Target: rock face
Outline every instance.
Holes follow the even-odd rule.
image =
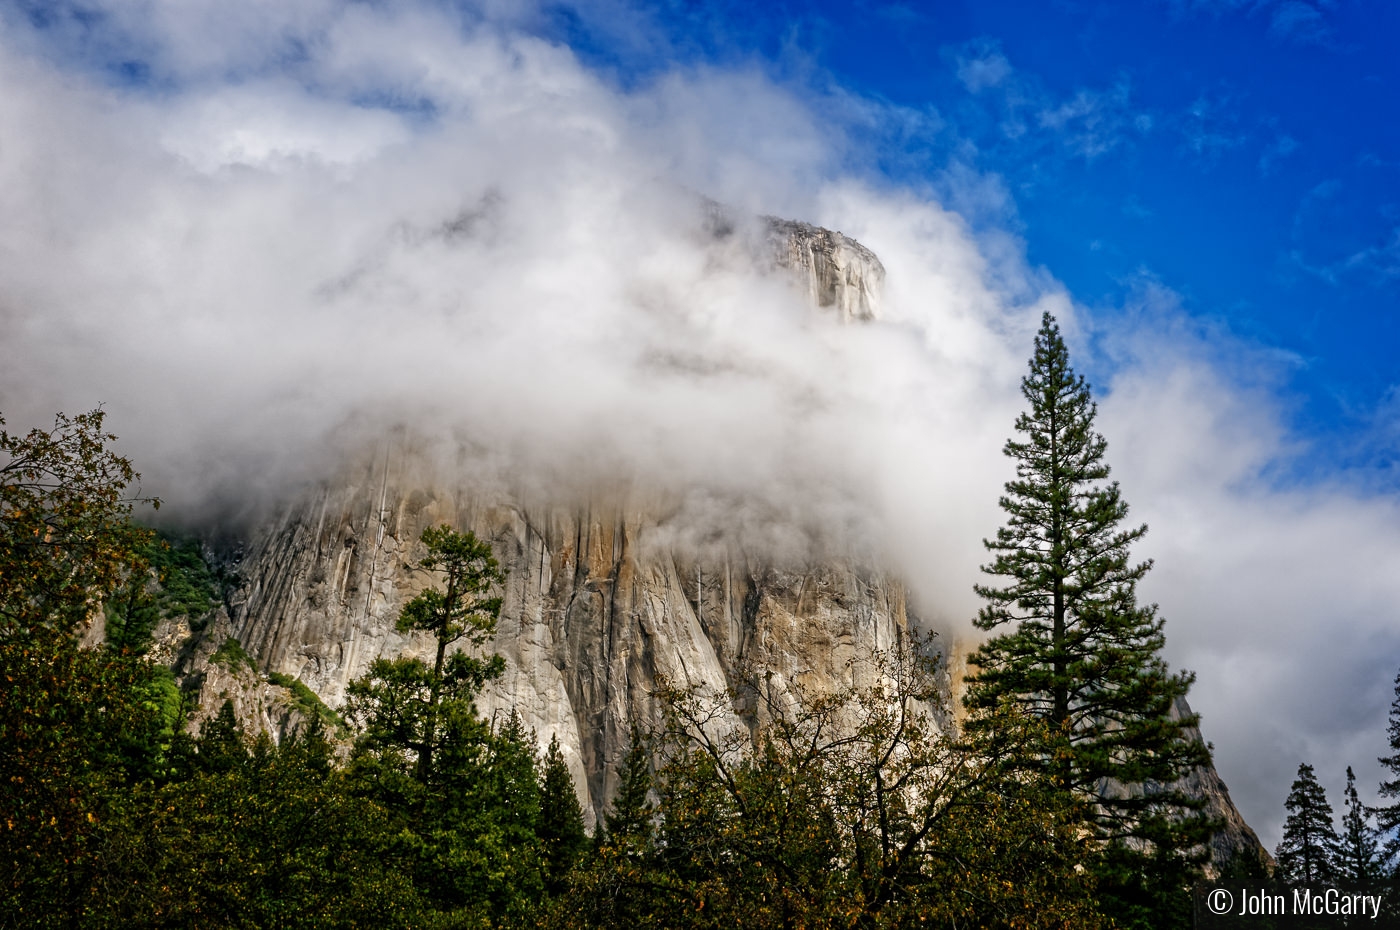
[[[1218,875],[1220,865],[1242,858],[1266,864],[1272,863],[1272,859],[1232,802],[1227,788],[1214,767],[1193,770],[1181,782],[1181,787],[1192,797],[1206,798],[1205,814],[1222,825],[1213,835],[1210,843],[1211,869]],[[1191,715],[1191,710],[1185,698],[1179,698],[1173,708],[1173,719]],[[1200,731],[1193,728],[1190,732],[1194,739],[1204,742]]]
[[[844,322],[879,319],[879,299],[885,275],[884,267],[874,253],[859,243],[837,232],[799,222],[766,216],[770,244],[778,265],[791,270],[804,285],[811,303],[819,308],[833,307]]]
[[[515,708],[544,743],[557,735],[588,812],[600,816],[615,787],[616,768],[627,748],[633,722],[649,725],[660,719],[652,693],[657,676],[716,690],[726,688],[742,667],[762,667],[780,691],[794,683],[813,688],[850,681],[852,661],[890,647],[910,626],[904,589],[890,578],[836,565],[783,569],[736,553],[698,562],[649,544],[657,518],[638,506],[527,508],[507,499],[488,501],[469,489],[426,491],[409,485],[393,453],[286,514],[258,542],[243,563],[244,589],[235,611],[234,632],[265,669],[299,678],[335,707],[350,683],[379,655],[428,653],[429,640],[393,631],[399,608],[428,582],[411,568],[424,553],[417,539],[425,527],[446,522],[489,540],[507,575],[503,609],[491,649],[506,658],[506,671],[479,703],[484,714]]]
[[[526,494],[482,486],[465,468],[438,470],[426,481],[409,443],[396,440],[280,514],[250,539],[239,569],[243,580],[210,642],[231,632],[263,672],[300,680],[333,708],[341,705],[348,684],[380,656],[429,653],[429,639],[395,632],[400,607],[431,581],[412,567],[424,554],[418,539],[424,528],[445,522],[489,541],[507,576],[503,607],[491,650],[506,658],[506,672],[483,696],[479,708],[486,716],[514,708],[544,744],[557,736],[590,822],[601,816],[616,788],[618,764],[627,750],[632,724],[653,725],[660,715],[653,691],[657,676],[715,691],[735,684],[747,670],[758,669],[776,692],[842,687],[879,673],[868,660],[916,627],[901,582],[853,558],[786,560],[731,544],[689,552],[667,543],[666,521],[675,509],[662,493],[622,490],[566,501],[529,501]],[[775,262],[793,273],[815,306],[832,308],[847,322],[877,319],[884,269],[871,251],[833,231],[768,217],[764,226]],[[209,661],[216,643],[195,650],[181,660],[189,672],[202,674],[204,704],[232,697],[247,721],[275,733],[295,724],[290,694]],[[1192,777],[1228,826],[1219,852],[1259,847],[1213,770]]]

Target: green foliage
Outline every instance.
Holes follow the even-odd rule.
[[[419,563],[420,569],[441,573],[444,577],[445,590],[427,589],[403,608],[397,623],[399,632],[422,630],[433,633],[441,644],[450,645],[465,639],[473,645],[482,645],[491,633],[501,606],[501,598],[484,596],[492,587],[503,583],[504,578],[488,544],[478,539],[472,532],[458,533],[446,525],[425,529],[420,538],[428,553]]]
[[[587,839],[582,812],[572,777],[563,756],[557,737],[552,737],[544,758],[540,794],[540,811],[537,831],[539,839],[547,888],[551,894],[560,894],[567,886],[567,878],[587,847]]]
[[[144,655],[150,647],[154,629],[161,619],[159,608],[152,593],[149,575],[142,571],[136,571],[102,604],[106,622],[105,638],[107,645],[114,650]]]
[[[216,715],[204,721],[195,745],[196,768],[207,774],[221,774],[242,769],[247,762],[249,754],[245,735],[237,721],[232,701],[225,699]]]
[[[158,742],[146,751],[151,763],[147,767],[147,772],[158,772],[164,763],[175,735],[183,723],[185,708],[185,696],[181,691],[172,670],[165,666],[147,663],[150,673],[132,692],[132,697],[140,703],[145,711],[159,721]]]
[[[1378,805],[1375,811],[1378,831],[1388,837],[1382,848],[1383,864],[1390,869],[1395,869],[1400,862],[1400,672],[1398,672],[1394,684],[1394,697],[1390,708],[1387,731],[1389,754],[1378,758],[1379,763],[1392,775],[1380,783],[1378,794],[1381,799],[1389,799],[1391,803]]]
[[[43,915],[64,913],[66,902],[78,893],[84,867],[92,860],[98,827],[107,816],[110,803],[128,787],[153,774],[162,742],[164,720],[149,700],[159,678],[155,669],[140,658],[107,650],[81,648],[69,637],[56,631],[34,632],[26,636],[0,637],[0,681],[5,682],[0,717],[0,875],[0,927],[44,925]]]
[[[256,666],[252,658],[246,651],[236,637],[228,636],[210,657],[209,661],[223,667],[231,672],[236,673],[241,669],[256,671]]]
[[[158,769],[167,723],[162,712],[168,697],[169,677],[128,651],[79,648],[75,634],[130,579],[146,571],[138,552],[148,535],[128,522],[134,499],[125,490],[139,477],[127,460],[107,450],[101,410],[71,418],[59,414],[52,431],[33,430],[22,437],[0,430],[0,719],[0,875],[0,926],[41,925],[81,889],[82,870],[93,856],[95,837],[112,798]]]
[[[0,429],[0,582],[0,634],[9,636],[45,628],[70,634],[131,577],[145,572],[140,553],[151,535],[129,522],[133,505],[141,501],[158,507],[159,500],[127,496],[126,489],[140,477],[128,460],[105,448],[115,437],[103,431],[104,412],[99,409],[73,417],[57,414],[52,431],[34,429],[21,437]]]
[[[1095,872],[1122,889],[1137,881],[1151,907],[1141,860],[1114,856],[1128,847],[1089,845],[1081,800],[1063,791],[1063,766],[1025,764],[1073,742],[1013,692],[974,706],[967,740],[943,736],[930,663],[913,650],[882,657],[878,684],[829,694],[776,692],[768,681],[748,681],[742,693],[704,696],[661,683],[668,724],[658,735],[634,731],[614,803],[590,850],[574,786],[556,739],[541,761],[534,736],[515,713],[495,727],[480,719],[473,701],[504,666],[500,657],[472,655],[494,632],[502,574],[485,542],[442,526],[425,532],[423,567],[441,582],[404,606],[398,629],[432,637],[433,658],[380,660],[348,690],[347,713],[359,729],[349,766],[341,768],[324,734],[341,721],[301,681],[274,672],[268,679],[289,689],[311,722],[305,733],[275,746],[265,734],[249,741],[228,701],[191,737],[172,674],[140,658],[159,618],[204,613],[217,602],[219,580],[191,542],[156,543],[129,522],[131,465],[106,450],[100,410],[21,438],[0,434],[0,602],[0,928],[13,927],[469,927],[506,926],[746,927],[1095,927],[1104,925],[1095,905]],[[1157,804],[1135,823],[1151,849],[1171,853],[1172,822]],[[73,634],[100,603],[108,608],[109,648],[80,649]],[[253,665],[237,639],[229,638],[212,657],[232,670]],[[735,706],[759,709],[750,726],[730,726]],[[1093,622],[1111,628],[1103,607]]]
[[[192,630],[203,630],[206,615],[218,604],[219,587],[214,574],[204,559],[201,546],[194,540],[183,540],[168,534],[152,534],[135,549],[143,570],[133,572],[103,605],[107,621],[106,640],[111,648],[143,653],[149,648],[152,632],[161,620],[173,617],[186,617]]]
[[[192,629],[201,629],[200,619],[219,604],[220,584],[204,557],[202,547],[197,540],[181,538],[162,533],[148,548],[147,557],[155,574],[158,585],[156,603],[162,618],[183,616],[188,618]]]
[[[268,672],[267,677],[271,683],[288,689],[291,693],[298,709],[308,719],[319,720],[321,725],[339,736],[345,736],[349,731],[346,722],[336,711],[327,705],[314,691],[298,678],[279,672]],[[248,666],[252,666],[250,658]]]
[[[1297,777],[1291,787],[1285,806],[1289,813],[1284,825],[1284,833],[1275,853],[1278,877],[1286,882],[1297,884],[1332,884],[1337,877],[1337,852],[1340,842],[1333,825],[1333,812],[1322,787],[1317,781],[1311,765],[1304,763],[1299,766]]]
[[[563,926],[714,927],[1100,927],[1087,878],[1076,868],[1093,852],[1077,831],[1070,807],[1048,782],[1010,775],[999,754],[1027,744],[1039,725],[1012,716],[1001,719],[998,746],[959,744],[943,736],[936,719],[935,690],[930,662],[903,651],[877,660],[889,674],[871,677],[880,684],[828,693],[777,694],[766,682],[749,682],[743,694],[726,693],[705,698],[693,690],[663,686],[659,693],[671,712],[659,746],[664,762],[657,773],[659,833],[654,843],[626,842],[625,837],[651,834],[653,819],[643,799],[646,770],[634,739],[607,837],[575,875],[573,888],[554,916]],[[724,722],[734,704],[759,707],[757,732]]]
[[[80,926],[97,928],[236,927],[330,928],[430,926],[431,914],[404,873],[406,863],[391,815],[371,802],[351,796],[334,764],[333,753],[316,727],[275,747],[264,735],[248,750],[235,727],[231,744],[225,722],[209,722],[199,740],[242,747],[230,764],[204,768],[181,781],[139,787],[103,825],[91,867],[85,870],[84,892],[69,903],[70,913],[81,914]]]
[[[382,764],[393,765],[392,754],[413,758],[416,768],[414,778],[425,787],[435,782],[434,758],[439,752],[473,754],[479,736],[473,700],[485,682],[499,676],[504,667],[501,657],[477,658],[452,647],[462,642],[479,648],[493,633],[502,598],[485,596],[491,587],[505,580],[488,546],[469,532],[462,534],[445,525],[424,530],[420,540],[428,550],[418,568],[443,575],[445,589],[428,588],[404,606],[396,624],[400,632],[426,631],[437,641],[433,665],[416,658],[379,659],[348,689],[347,716],[364,727],[356,749],[361,756],[375,755]]]
[[[264,735],[249,748],[228,703],[191,738],[182,729],[183,703],[170,671],[142,659],[153,625],[162,615],[207,611],[212,595],[196,547],[154,548],[149,533],[131,525],[126,486],[137,477],[128,462],[106,450],[101,411],[75,418],[59,417],[53,434],[35,430],[23,438],[0,434],[0,823],[0,928],[47,926],[102,927],[423,927],[440,917],[425,903],[409,877],[418,860],[404,842],[404,824],[393,812],[349,790],[314,720],[308,738],[273,747]],[[76,634],[99,604],[108,608],[110,648],[81,648]],[[218,651],[233,666],[247,661],[235,640]]]
[[[603,835],[607,843],[641,853],[649,852],[653,838],[653,809],[649,799],[651,788],[650,751],[638,727],[633,725],[628,752],[623,761],[618,790],[604,821]]]
[[[1016,462],[1017,475],[999,501],[1008,521],[985,545],[996,557],[982,570],[1001,582],[975,588],[985,602],[975,622],[984,630],[1010,629],[990,637],[969,660],[977,669],[965,699],[970,710],[985,712],[1009,702],[1046,724],[1044,741],[1017,760],[1023,768],[1047,776],[1078,805],[1080,820],[1103,842],[1117,847],[1105,851],[1104,892],[1112,897],[1120,886],[1127,909],[1143,903],[1142,877],[1153,874],[1184,907],[1184,890],[1202,857],[1212,824],[1201,812],[1204,803],[1174,786],[1180,777],[1209,762],[1209,748],[1191,734],[1199,718],[1179,711],[1194,676],[1170,672],[1160,656],[1165,634],[1155,606],[1138,604],[1134,590],[1152,563],[1132,563],[1128,548],[1145,534],[1146,526],[1120,529],[1128,510],[1104,460],[1106,441],[1092,428],[1096,412],[1087,384],[1070,368],[1068,353],[1053,317],[1046,313],[1021,391],[1030,408],[1014,425],[1021,438],[1008,441],[1004,452]]]
[[[418,566],[439,576],[444,588],[429,588],[404,606],[397,625],[402,632],[427,631],[436,642],[432,664],[416,658],[379,659],[347,689],[346,717],[359,729],[351,759],[351,774],[358,791],[401,817],[415,885],[433,907],[459,921],[486,923],[517,920],[537,906],[544,884],[536,829],[540,803],[533,738],[514,715],[496,732],[477,715],[474,700],[486,682],[500,675],[505,665],[499,656],[476,657],[462,650],[462,645],[481,647],[492,633],[502,600],[488,593],[504,579],[488,545],[470,533],[460,534],[445,526],[427,529],[421,538],[428,552]]]
[[[1381,859],[1379,833],[1372,822],[1372,813],[1360,800],[1355,785],[1355,778],[1352,768],[1348,765],[1345,798],[1346,811],[1343,817],[1343,828],[1337,849],[1336,865],[1340,876],[1345,882],[1356,884],[1367,884],[1377,882],[1385,877]]]

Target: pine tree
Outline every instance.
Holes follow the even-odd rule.
[[[572,777],[562,754],[557,736],[551,739],[544,759],[538,834],[542,845],[548,886],[552,893],[560,894],[566,886],[567,876],[586,847],[587,840],[582,813]]]
[[[970,659],[977,669],[966,699],[974,728],[1000,705],[1012,704],[1029,717],[1045,721],[1047,739],[1019,763],[1045,777],[1080,804],[1082,821],[1097,839],[1117,846],[1106,885],[1122,879],[1142,888],[1133,871],[1151,870],[1175,886],[1188,877],[1211,827],[1200,801],[1173,787],[1182,776],[1209,762],[1209,748],[1191,733],[1199,719],[1181,704],[1195,676],[1170,670],[1160,656],[1165,636],[1155,605],[1138,604],[1135,588],[1152,564],[1131,562],[1129,548],[1146,533],[1146,525],[1122,529],[1128,509],[1104,459],[1107,441],[1094,430],[1096,408],[1085,380],[1073,372],[1057,323],[1046,313],[1021,391],[1030,408],[1014,424],[1021,438],[1008,440],[1003,452],[1016,462],[1016,475],[999,502],[1008,519],[994,539],[983,542],[995,559],[982,570],[1000,581],[975,587],[985,602],[975,622],[983,630],[1007,629],[989,638]],[[1159,904],[1143,899],[1140,909],[1150,910]]]
[[[1347,882],[1361,884],[1378,881],[1382,876],[1378,832],[1371,822],[1371,812],[1359,799],[1355,786],[1355,778],[1352,768],[1348,765],[1345,795],[1346,812],[1343,819],[1343,829],[1338,850],[1337,864],[1340,877]]]
[[[1388,728],[1388,743],[1391,753],[1377,759],[1394,777],[1381,782],[1378,793],[1380,798],[1393,799],[1393,803],[1378,807],[1376,811],[1377,827],[1381,834],[1387,837],[1382,850],[1382,859],[1385,867],[1393,867],[1400,858],[1400,816],[1400,672],[1395,678],[1395,696],[1391,704]]]
[[[518,712],[513,708],[493,735],[481,802],[499,826],[505,843],[513,847],[533,849],[537,843],[537,833],[541,809],[541,789],[538,770],[539,764],[535,732],[525,725]]]
[[[200,771],[211,774],[223,773],[239,769],[248,762],[249,755],[244,733],[237,720],[232,701],[225,699],[217,713],[202,724],[199,737],[196,743],[196,763]]]
[[[1187,734],[1199,721],[1196,715],[1172,715],[1195,677],[1187,673],[1170,674],[1159,654],[1165,641],[1155,605],[1138,605],[1135,588],[1152,563],[1131,563],[1128,548],[1146,533],[1146,525],[1120,531],[1128,509],[1103,460],[1107,442],[1092,429],[1096,410],[1087,385],[1069,366],[1068,353],[1053,317],[1046,313],[1022,392],[1032,408],[1014,424],[1026,441],[1009,440],[1004,452],[1017,462],[1017,479],[1008,483],[1000,503],[1010,519],[985,546],[997,556],[984,572],[1007,581],[1004,586],[978,585],[975,591],[987,601],[975,621],[985,631],[1013,624],[1015,629],[992,637],[972,657],[978,669],[967,700],[974,709],[991,710],[1008,699],[1051,726],[1051,743],[1036,762],[1047,768],[1064,791],[1095,800],[1095,824],[1103,836],[1131,835],[1138,816],[1159,804],[1190,806],[1185,799],[1162,793],[1145,798],[1105,798],[1098,790],[1106,778],[1123,785],[1171,782],[1210,759],[1207,748]]]
[[[684,921],[655,921],[658,897],[668,880],[658,868],[653,807],[649,799],[652,785],[650,748],[634,723],[631,732],[631,744],[622,764],[619,787],[609,810],[595,832],[593,848],[576,869],[560,906],[574,917],[563,922],[567,926],[611,927],[684,926]]]
[[[634,724],[631,735],[631,744],[623,765],[618,792],[604,821],[604,834],[608,842],[626,845],[639,851],[649,849],[653,836],[653,809],[648,797],[651,789],[650,759],[647,744]]]
[[[416,656],[374,660],[365,675],[349,684],[345,715],[361,729],[354,752],[363,767],[373,765],[408,775],[422,787],[442,791],[441,780],[475,763],[489,740],[489,730],[477,715],[473,701],[485,683],[500,675],[505,665],[501,656],[475,657],[460,649],[460,643],[481,647],[494,631],[502,600],[485,594],[504,579],[488,544],[469,532],[460,534],[445,525],[426,529],[420,538],[428,554],[418,562],[420,569],[444,575],[445,589],[428,588],[403,606],[396,625],[400,633],[427,632],[435,639],[435,656],[431,665]]]
[[[1289,814],[1285,822],[1283,837],[1275,853],[1279,876],[1286,882],[1311,885],[1332,883],[1337,876],[1336,857],[1339,840],[1333,825],[1333,812],[1322,786],[1317,782],[1312,765],[1302,763],[1285,804]]]

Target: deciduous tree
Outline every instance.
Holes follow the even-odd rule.
[[[104,430],[105,413],[99,409],[72,417],[58,413],[52,430],[33,429],[21,436],[0,429],[0,575],[0,636],[44,628],[72,633],[141,566],[138,554],[152,534],[130,523],[133,505],[146,502],[158,508],[160,501],[127,491],[140,477],[129,460],[107,447],[117,438]]]
[[[590,868],[586,901],[607,901],[582,911],[590,925],[620,925],[682,927],[859,927],[948,926],[1093,927],[1099,924],[1087,877],[1075,868],[1090,851],[1058,796],[1024,773],[1013,774],[992,755],[1025,739],[1021,724],[1002,720],[998,747],[963,745],[945,735],[937,708],[933,667],[905,651],[872,659],[882,672],[869,687],[847,687],[830,692],[778,690],[762,675],[744,686],[744,693],[705,694],[664,685],[658,692],[670,714],[660,742],[658,837],[652,856],[608,859],[606,843]],[[758,708],[753,729],[734,722],[734,707]]]
[[[107,448],[114,437],[103,429],[103,413],[99,410],[72,418],[59,414],[51,431],[35,429],[21,436],[0,429],[0,683],[0,875],[0,927],[53,925],[80,889],[100,825],[110,816],[110,803],[155,768],[164,730],[159,672],[131,652],[79,646],[78,634],[123,584],[145,570],[138,550],[150,535],[130,523],[132,507],[140,499],[127,490],[139,477],[129,461]]]

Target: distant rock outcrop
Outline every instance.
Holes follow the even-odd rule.
[[[833,307],[845,322],[879,319],[879,302],[886,271],[875,254],[858,242],[833,231],[803,223],[772,217],[764,217],[777,263],[793,272],[804,284],[812,304],[820,308]]]

